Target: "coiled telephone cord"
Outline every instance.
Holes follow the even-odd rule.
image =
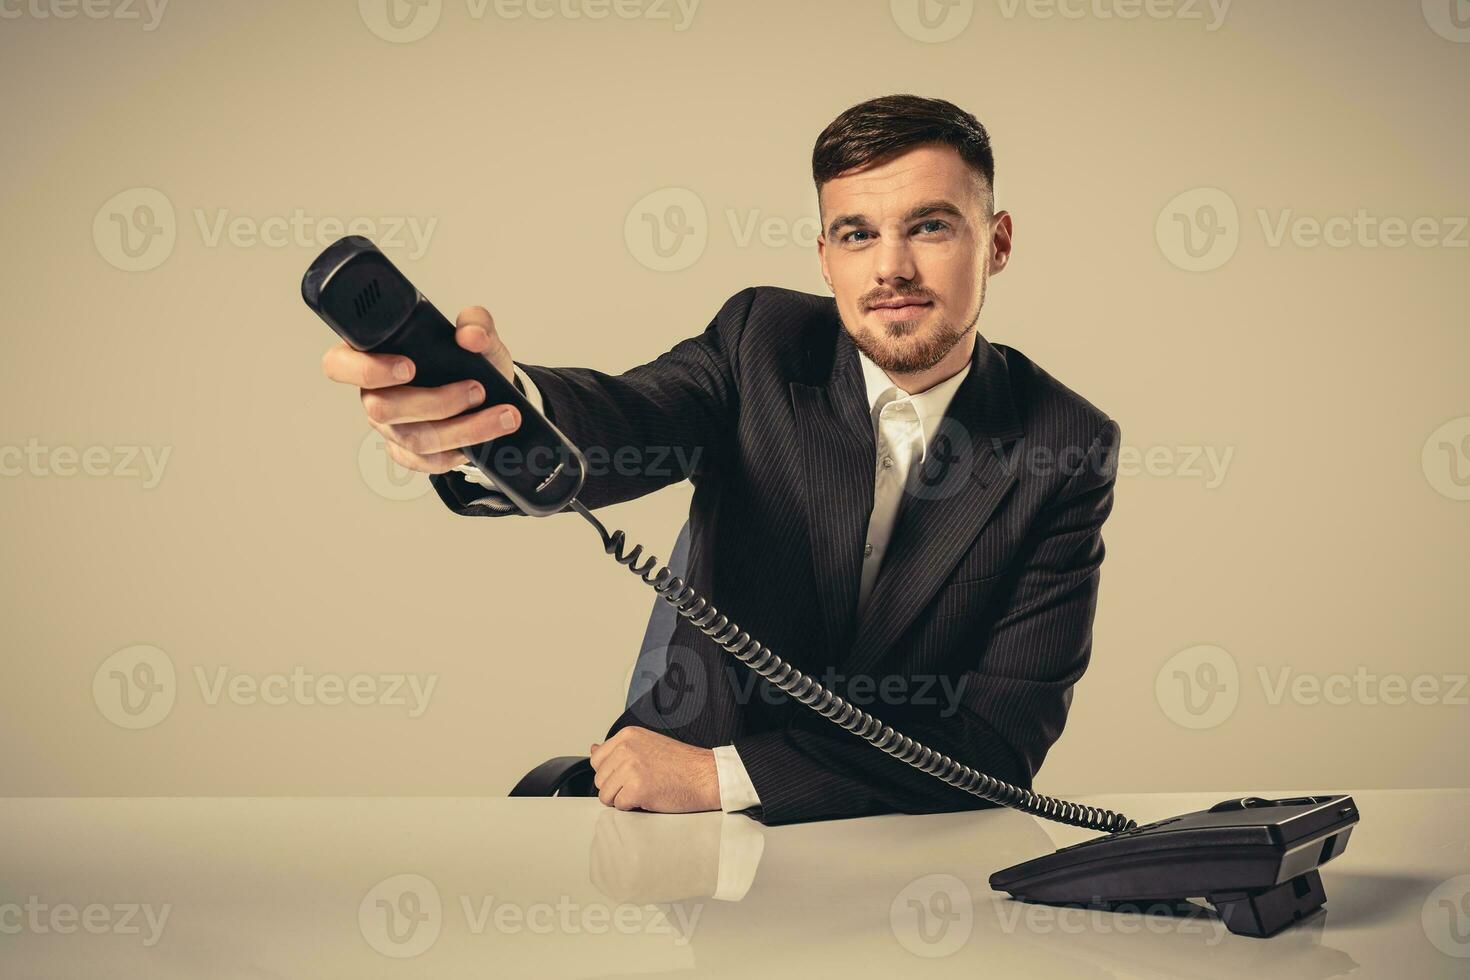
[[[1112,833],[1133,829],[1137,823],[1120,813],[1040,795],[970,768],[907,737],[865,711],[849,703],[791,665],[743,631],[651,554],[644,560],[642,544],[625,551],[627,540],[623,530],[609,531],[581,502],[574,500],[569,505],[599,531],[606,552],[640,578],[724,650],[786,694],[889,755],[964,791],[989,801],[1061,823]]]

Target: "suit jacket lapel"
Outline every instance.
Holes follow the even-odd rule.
[[[937,592],[1016,481],[1005,447],[1022,434],[1010,392],[1004,356],[978,335],[972,370],[958,389],[937,432],[933,434],[925,460],[911,476],[883,565],[858,627],[851,655],[843,665],[846,674],[861,674],[873,668]]]
[[[874,493],[875,441],[856,348],[832,307],[835,343],[830,332],[820,330],[812,339],[818,349],[811,352],[815,384],[791,382],[790,389],[803,467],[802,493],[809,532],[812,565],[831,662],[840,661],[853,633],[863,547]]]

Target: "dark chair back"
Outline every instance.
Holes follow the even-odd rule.
[[[672,605],[660,597],[656,597],[632,676],[626,698],[625,707],[629,707],[653,686],[658,677],[662,675],[668,666],[668,648],[678,616]],[[687,520],[681,528],[670,556],[663,563],[676,575],[682,578],[687,575],[690,531]]]

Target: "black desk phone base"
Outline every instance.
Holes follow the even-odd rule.
[[[1232,933],[1267,937],[1322,907],[1325,897],[1317,867],[1343,852],[1359,814],[1350,796],[1328,795],[1266,800],[1253,797],[1225,801],[1209,809],[1141,825],[1121,814],[1037,794],[975,770],[903,735],[791,666],[736,625],[638,544],[627,550],[624,531],[610,531],[577,499],[587,468],[581,452],[486,360],[457,346],[452,326],[368,239],[350,235],[332,244],[314,261],[302,280],[302,298],[346,343],[359,350],[408,356],[416,363],[415,385],[436,386],[472,378],[485,385],[485,404],[512,403],[519,409],[523,423],[515,433],[463,451],[505,496],[496,508],[543,516],[571,509],[598,530],[605,552],[636,575],[729,654],[783,692],[887,754],[977,797],[1053,821],[1106,832],[1102,836],[992,874],[989,885],[1024,901],[1102,906],[1206,898]],[[538,452],[545,465],[526,465]]]

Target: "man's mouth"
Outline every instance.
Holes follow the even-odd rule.
[[[915,297],[895,297],[869,303],[869,311],[881,321],[900,321],[915,318],[924,314],[933,304],[932,300]]]

